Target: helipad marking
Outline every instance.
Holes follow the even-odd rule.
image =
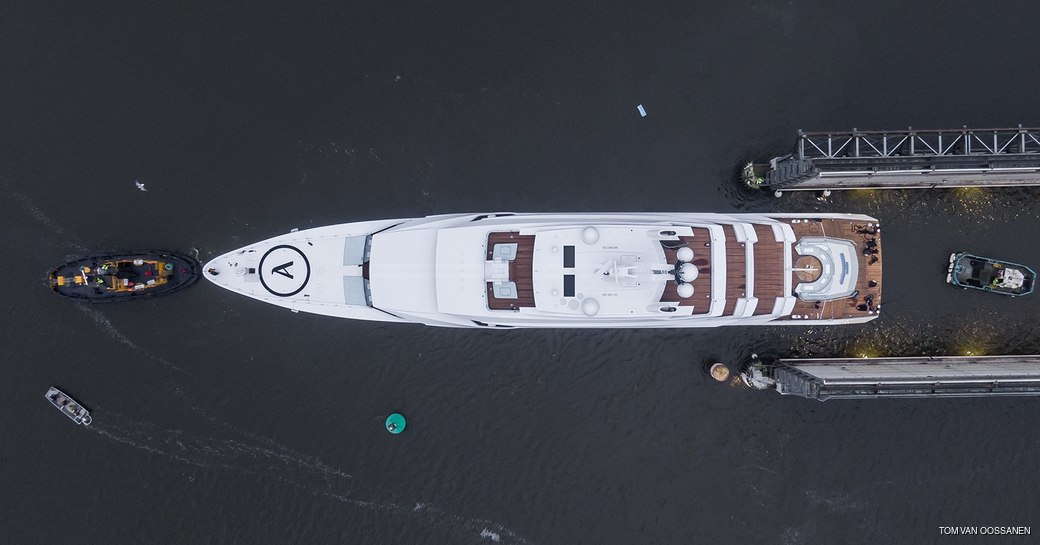
[[[261,259],[259,265],[259,275],[261,283],[268,292],[279,297],[289,297],[302,291],[309,281],[310,273],[310,266],[306,255],[296,247],[289,245],[278,245],[268,250]]]

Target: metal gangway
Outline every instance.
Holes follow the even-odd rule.
[[[784,191],[810,190],[935,188],[1033,186],[1040,185],[1040,128],[1019,128],[993,129],[915,130],[896,131],[804,132],[800,131],[795,152],[759,164],[750,163],[743,169],[743,180],[752,187],[768,187],[780,195]]]
[[[775,388],[779,393],[823,401],[830,399],[856,399],[890,397],[910,398],[933,397],[971,397],[1040,395],[1040,355],[1017,356],[930,356],[906,357],[780,359],[770,365],[753,362],[744,380],[758,389]]]

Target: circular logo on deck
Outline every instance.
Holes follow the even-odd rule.
[[[303,252],[291,245],[279,245],[268,250],[261,259],[259,265],[259,275],[261,283],[266,290],[276,296],[287,297],[299,293],[306,285],[309,279],[310,271],[309,262]]]

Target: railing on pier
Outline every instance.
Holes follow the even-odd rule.
[[[910,129],[903,131],[859,131],[855,129],[849,133],[800,132],[798,144],[798,159],[846,159],[876,157],[975,157],[982,155],[1040,154],[1040,129],[1019,127],[1011,129],[961,129],[953,131],[931,130],[926,131]]]
[[[796,150],[790,154],[772,159],[768,164],[749,164],[743,174],[746,183],[755,187],[768,186],[777,191],[853,189],[857,188],[896,189],[927,187],[994,187],[1040,185],[1040,128],[1017,128],[1004,129],[908,130],[901,131],[799,132]]]

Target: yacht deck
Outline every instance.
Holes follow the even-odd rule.
[[[677,292],[678,286],[675,282],[668,282],[660,299],[661,302],[678,302],[679,306],[693,306],[692,314],[707,314],[710,310],[712,296],[711,292],[712,270],[710,259],[711,242],[709,229],[704,228],[693,228],[693,236],[687,236],[679,237],[681,243],[671,241],[662,243],[667,263],[676,263],[678,250],[681,246],[687,246],[694,250],[694,259],[692,263],[698,267],[698,277],[692,282],[694,290],[693,296],[686,298],[680,297]]]
[[[492,260],[495,244],[518,243],[515,259],[509,262],[509,281],[515,282],[517,298],[495,298],[493,282],[486,282],[486,289],[488,308],[492,310],[518,310],[522,307],[535,307],[533,280],[533,259],[535,235],[522,235],[518,232],[493,232],[488,235],[486,251],[486,260]]]
[[[871,252],[880,253],[880,238],[864,226],[846,219],[781,219],[794,235],[794,242],[779,240],[778,230],[769,224],[749,224],[757,240],[746,240],[741,225],[723,225],[726,282],[723,316],[733,316],[740,312],[754,316],[775,315],[786,303],[787,307],[778,320],[822,320],[858,317],[874,313],[880,303],[881,281],[881,260]],[[817,282],[825,268],[818,257],[798,254],[797,242],[807,237],[814,239],[826,238],[847,241],[854,246],[855,263],[850,265],[857,271],[853,295],[829,301],[812,301],[795,292],[799,284]],[[698,267],[698,277],[692,282],[694,294],[685,298],[678,295],[678,284],[673,281],[665,282],[658,301],[677,305],[685,310],[684,314],[701,315],[711,312],[713,275],[711,231],[704,227],[693,227],[691,235],[660,242],[665,263],[676,263],[678,249],[685,246],[695,251],[692,263]],[[525,307],[536,307],[533,268],[536,236],[512,231],[488,233],[485,260],[492,261],[495,245],[517,243],[515,257],[508,262],[508,281],[515,285],[515,297],[496,297],[493,282],[486,282],[487,307],[491,310],[519,310]],[[748,314],[738,301],[758,299],[757,306]],[[746,244],[753,244],[750,252]]]

